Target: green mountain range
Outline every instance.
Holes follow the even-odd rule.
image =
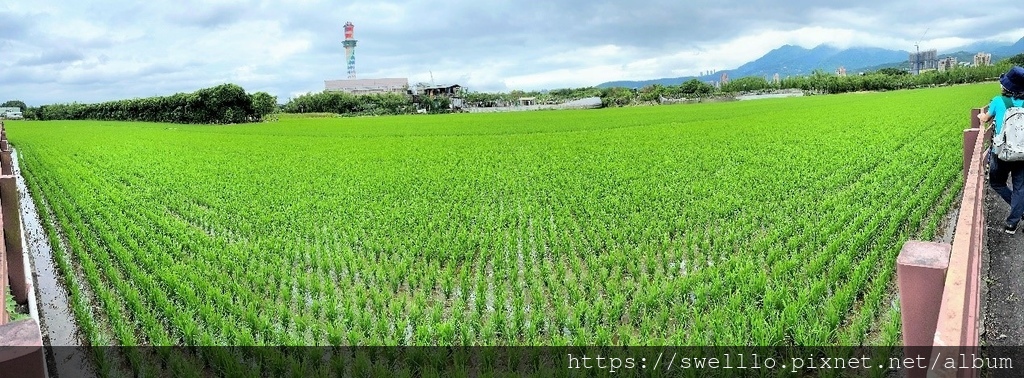
[[[638,88],[653,84],[670,85],[677,85],[692,79],[717,82],[724,71],[732,79],[749,76],[762,76],[770,79],[777,72],[781,77],[812,74],[816,69],[832,73],[840,66],[844,67],[848,74],[874,71],[882,68],[893,67],[909,68],[908,60],[910,52],[903,50],[893,50],[870,47],[860,47],[841,49],[826,45],[820,45],[811,49],[790,45],[785,45],[771,51],[759,58],[734,69],[722,70],[709,75],[666,78],[636,81],[616,81],[599,84],[598,88],[611,87],[621,87]],[[942,52],[938,56],[939,60],[952,55],[959,62],[973,62],[974,55],[980,51],[992,54],[993,62],[1024,52],[1024,37],[1013,44],[983,41]]]

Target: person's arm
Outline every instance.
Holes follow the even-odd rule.
[[[978,113],[978,118],[981,122],[984,125],[990,122],[994,117],[995,116],[988,114],[990,113],[983,112]]]
[[[978,114],[978,118],[983,126],[993,121],[996,114],[995,109],[996,100],[994,98],[990,103],[987,108],[987,112],[981,112]]]

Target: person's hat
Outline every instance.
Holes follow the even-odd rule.
[[[1008,72],[1003,75],[1001,75],[1000,82],[1003,88],[1014,93],[1024,93],[1024,68],[1017,66],[1013,66]]]

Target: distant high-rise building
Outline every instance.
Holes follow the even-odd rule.
[[[779,73],[775,73],[773,76],[773,83],[775,84],[779,84],[780,82],[780,78]]]
[[[938,71],[945,71],[954,69],[958,65],[956,57],[950,56],[939,60],[938,65]]]
[[[917,53],[910,53],[908,58],[911,68],[911,72],[916,73],[925,70],[936,69],[938,65],[937,50],[934,49],[925,51]]]
[[[978,52],[974,57],[974,66],[986,66],[991,65],[991,54],[982,52]]]
[[[728,84],[729,80],[728,74],[727,72],[723,72],[721,75],[720,82],[723,85]]]
[[[836,73],[837,76],[844,77],[846,76],[846,70],[844,66],[841,66],[837,68]]]

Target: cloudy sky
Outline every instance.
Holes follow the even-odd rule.
[[[349,0],[238,1],[3,0],[0,4],[0,101],[19,98],[32,106],[58,102],[92,102],[186,92],[227,82],[239,84],[249,91],[267,91],[283,102],[299,94],[323,90],[325,79],[345,79],[343,23],[354,22],[358,78],[405,77],[413,83],[434,81],[438,84],[458,83],[473,91],[508,91],[590,86],[613,80],[635,80],[694,75],[704,71],[734,68],[786,43],[810,48],[825,43],[840,47],[869,46],[909,50],[920,39],[922,48],[949,49],[984,39],[1012,43],[1024,36],[1024,8],[1005,1],[882,1],[872,0],[839,2],[811,1],[718,0],[550,1],[461,0],[427,1]]]

